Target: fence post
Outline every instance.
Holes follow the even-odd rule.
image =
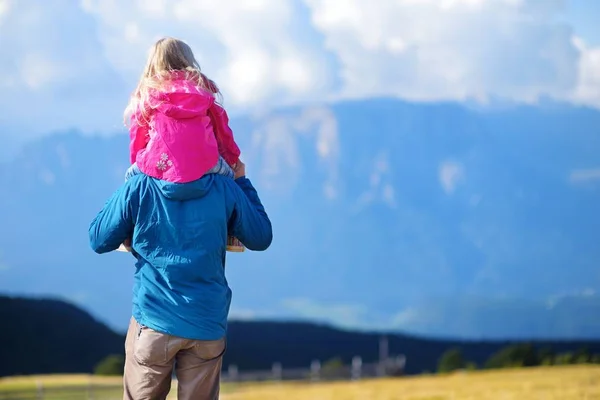
[[[320,374],[321,364],[319,360],[313,360],[311,364],[310,370],[311,372],[311,380],[312,382],[316,382],[320,380]]]
[[[406,357],[404,354],[400,354],[402,355],[397,356],[396,360],[398,368],[400,368],[403,373],[405,368],[406,362]]]
[[[39,400],[43,400],[44,398],[44,392],[43,385],[41,381],[36,381],[37,391],[37,399]]]
[[[94,400],[94,397],[93,384],[91,380],[88,382],[87,395],[88,400]]]
[[[379,338],[379,356],[378,375],[381,377],[386,375],[386,368],[389,361],[389,342],[387,336],[384,335]]]
[[[277,362],[272,365],[272,369],[273,379],[276,381],[281,381],[282,379],[282,372],[283,374],[282,364],[278,362]]]
[[[238,368],[236,365],[232,364],[231,363],[228,367],[228,377],[230,380],[230,381],[234,382],[238,380]]]
[[[354,380],[359,380],[361,377],[362,362],[362,358],[360,356],[356,356],[352,358],[351,379]]]

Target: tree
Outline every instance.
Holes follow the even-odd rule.
[[[340,357],[335,357],[325,362],[321,368],[321,372],[324,377],[333,377],[339,374],[344,367],[344,363]]]
[[[548,356],[544,358],[541,361],[540,365],[545,366],[550,366],[554,365],[555,361],[555,357],[553,356]]]
[[[500,350],[491,356],[486,363],[486,368],[506,368],[525,367],[538,365],[538,359],[535,348],[530,344],[515,344],[506,347]]]
[[[578,364],[586,364],[590,362],[592,357],[591,355],[588,347],[583,347],[576,351],[574,355],[573,356],[573,363]]]
[[[97,364],[94,371],[94,374],[99,375],[110,376],[119,375],[123,375],[124,371],[125,358],[121,355],[109,355]]]
[[[474,362],[467,362],[465,366],[465,369],[468,371],[474,371],[478,369],[478,367],[476,363]]]
[[[550,366],[554,364],[556,355],[552,349],[545,347],[547,348],[543,348],[538,351],[537,356],[538,364],[541,365],[546,366]]]
[[[460,349],[456,348],[451,348],[444,353],[440,358],[438,362],[438,372],[442,373],[446,373],[465,368],[466,364],[462,353]]]
[[[338,369],[343,368],[344,364],[341,358],[340,357],[336,357],[326,361],[323,365],[322,369],[330,370],[334,370]]]
[[[567,352],[568,353],[564,353],[558,354],[555,358],[555,365],[567,365],[572,364],[575,360],[573,353]]]

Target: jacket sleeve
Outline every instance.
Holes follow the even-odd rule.
[[[134,228],[134,223],[137,213],[137,196],[132,196],[132,186],[129,181],[114,193],[91,223],[88,231],[89,235],[90,246],[96,253],[100,254],[116,250],[126,239],[132,236]]]
[[[130,160],[131,164],[135,163],[138,152],[146,147],[148,143],[149,139],[149,127],[139,112],[136,113],[131,116],[130,137]]]
[[[271,222],[260,200],[256,191],[250,181],[244,177],[236,179],[238,188],[234,188],[236,193],[234,209],[229,222],[230,233],[241,241],[249,250],[260,251],[266,250],[271,244],[273,235]]]
[[[225,109],[220,106],[216,103],[213,103],[209,111],[210,116],[218,146],[219,153],[230,166],[234,166],[238,161],[241,152],[234,139],[233,133],[229,125],[229,119]]]

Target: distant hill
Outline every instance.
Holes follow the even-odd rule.
[[[3,345],[0,350],[0,376],[27,374],[70,373],[90,373],[98,362],[109,354],[123,354],[124,336],[114,332],[82,310],[66,302],[54,300],[17,298],[0,296],[0,320],[3,324],[0,334],[0,341]],[[243,370],[269,369],[274,362],[281,362],[284,367],[308,367],[313,359],[325,361],[339,356],[348,363],[354,355],[361,355],[365,362],[377,361],[380,333],[365,333],[340,330],[308,323],[258,322],[234,321],[229,325],[228,349],[224,362],[224,368],[233,363]],[[442,353],[451,347],[460,347],[467,358],[481,365],[492,353],[505,346],[507,342],[463,342],[427,339],[403,335],[389,335],[390,354],[404,354],[407,358],[406,372],[412,374],[435,370],[438,360]],[[536,346],[552,349],[557,352],[572,351],[585,347],[592,353],[600,353],[600,342],[572,342],[535,342]]]
[[[25,299],[0,296],[0,320],[2,324],[0,331],[0,342],[4,344],[0,350],[0,376],[28,374],[91,372],[96,364],[108,354],[119,354],[124,352],[123,336],[119,335],[78,307],[62,301],[43,299]]]

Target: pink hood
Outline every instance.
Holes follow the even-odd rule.
[[[131,141],[130,150],[132,163],[136,162],[141,171],[156,178],[172,182],[183,183],[198,179],[216,164],[221,155],[231,167],[237,163],[240,152],[228,123],[226,111],[216,103],[213,94],[200,88],[193,81],[185,80],[185,73],[174,73],[171,80],[160,90],[155,90],[150,93],[148,122],[138,113],[133,116],[130,132]]]
[[[185,119],[192,118],[207,114],[214,101],[213,95],[195,86],[193,82],[186,80],[173,80],[160,92],[156,91],[150,94],[150,100],[151,108],[158,112],[175,119]]]

